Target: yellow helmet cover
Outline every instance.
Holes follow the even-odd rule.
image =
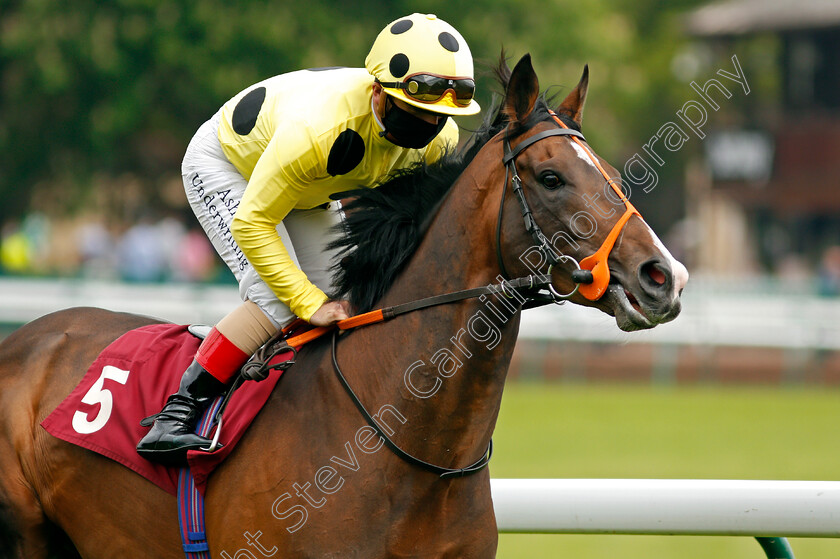
[[[399,82],[408,77],[418,74],[427,74],[454,79],[474,78],[472,56],[466,41],[456,29],[433,14],[415,13],[390,23],[378,35],[365,61],[366,70],[382,83]],[[382,87],[386,93],[418,108],[446,115],[470,115],[479,112],[480,108],[475,100],[471,99],[468,105],[456,104],[454,91],[449,90],[438,100],[431,102],[419,101],[406,94],[403,89],[392,87]]]

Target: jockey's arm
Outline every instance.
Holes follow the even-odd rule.
[[[319,162],[325,159],[318,151],[317,143],[308,141],[290,141],[281,129],[274,135],[250,176],[248,185],[231,227],[234,238],[250,263],[279,299],[290,308],[295,315],[307,320],[328,300],[327,295],[310,281],[304,273],[297,267],[276,231],[276,226],[294,209],[307,185],[321,173]],[[307,133],[298,126],[296,134]]]
[[[302,121],[288,121],[279,127],[256,164],[249,178],[249,183],[231,226],[233,236],[245,256],[260,276],[272,290],[279,300],[288,306],[294,314],[308,321],[317,310],[328,301],[327,295],[310,281],[296,265],[274,228],[312,191],[312,182],[328,176],[326,169],[327,155],[311,129]],[[442,132],[422,153],[428,162],[438,160],[447,148],[457,144],[458,128],[450,119]],[[336,306],[331,313],[327,308],[316,319],[325,314],[341,316],[343,312]]]

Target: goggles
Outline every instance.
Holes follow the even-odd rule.
[[[473,98],[475,90],[475,81],[471,78],[453,78],[424,73],[410,76],[401,82],[380,82],[383,87],[390,88],[402,89],[408,97],[423,103],[434,103],[442,99],[448,90],[454,93],[455,105],[468,106]]]

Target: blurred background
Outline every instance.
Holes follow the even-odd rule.
[[[543,89],[562,94],[575,85],[588,62],[591,76],[583,128],[591,145],[625,175],[635,205],[692,275],[684,296],[684,312],[675,322],[645,333],[621,334],[609,317],[570,305],[530,311],[525,316],[500,419],[494,475],[498,477],[702,477],[833,479],[838,454],[827,447],[839,434],[834,389],[840,382],[840,4],[834,0],[728,0],[608,0],[524,2],[520,0],[376,1],[223,1],[114,0],[110,2],[38,0],[0,2],[0,336],[45,313],[75,305],[104,306],[184,322],[215,322],[239,300],[233,279],[198,228],[183,195],[179,163],[192,133],[230,97],[262,78],[306,67],[361,66],[374,37],[387,22],[416,11],[435,13],[456,27],[469,42],[476,64],[479,103],[487,109],[498,90],[489,70],[505,49],[512,63],[530,52]],[[635,546],[648,557],[691,556],[697,542],[659,544],[660,538],[637,539],[504,536],[499,557],[612,556]],[[807,542],[811,556],[836,557],[840,551],[835,542]],[[464,140],[479,120],[459,119]]]

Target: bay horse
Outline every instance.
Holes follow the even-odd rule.
[[[485,558],[495,556],[497,535],[487,468],[468,476],[441,476],[408,462],[383,445],[383,431],[404,451],[443,469],[456,470],[481,461],[490,444],[526,295],[510,286],[497,295],[474,297],[413,312],[305,345],[236,449],[211,477],[205,497],[207,537],[213,557],[246,559],[268,557],[419,557]],[[497,284],[500,278],[548,277],[549,292],[614,316],[618,327],[628,331],[652,327],[677,317],[687,272],[603,176],[619,177],[618,172],[589,149],[579,132],[589,72],[552,112],[527,54],[511,71],[503,61],[496,70],[506,92],[497,112],[476,132],[468,146],[435,165],[420,166],[356,197],[348,207],[346,252],[339,266],[339,285],[359,312],[468,288]],[[183,558],[174,497],[118,463],[50,436],[38,424],[70,393],[100,351],[128,330],[153,323],[153,319],[89,308],[56,311],[19,328],[0,347],[0,557],[35,559],[51,557],[176,559]],[[588,280],[572,280],[575,263],[600,252],[608,281],[597,298],[578,291]],[[381,430],[372,430],[336,376],[333,360]]]

